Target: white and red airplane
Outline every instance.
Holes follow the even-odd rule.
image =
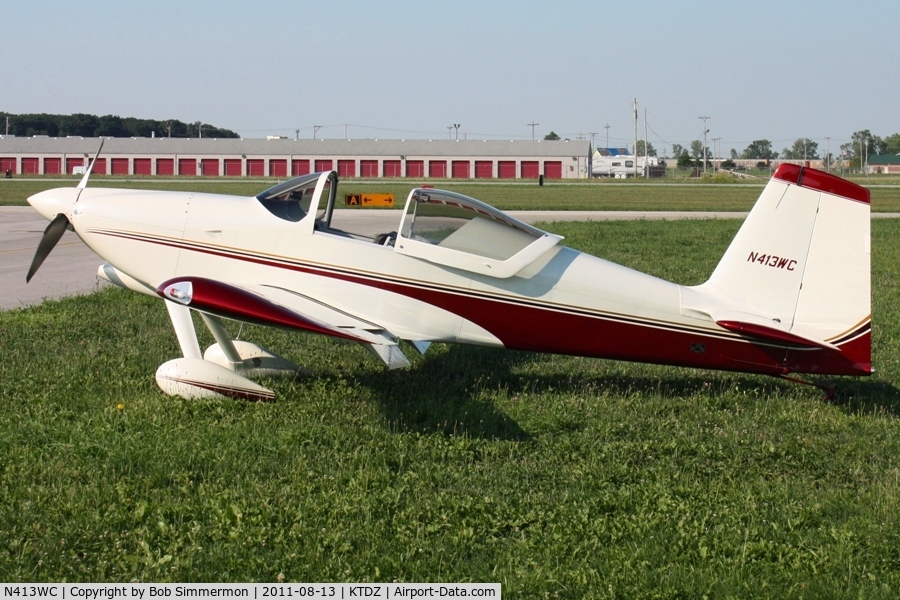
[[[155,376],[164,393],[190,398],[217,396],[273,401],[275,393],[248,379],[259,374],[295,373],[300,367],[250,342],[232,340],[222,320],[227,319],[312,332],[364,344],[391,369],[410,365],[398,342],[406,339],[422,354],[432,342],[466,343],[504,348],[784,376],[792,374],[871,375],[870,340],[870,203],[867,189],[822,171],[786,164],[778,168],[707,283],[696,286],[677,285],[563,246],[562,238],[519,221],[486,204],[460,194],[428,188],[412,189],[392,231],[375,236],[343,227],[334,214],[338,181],[335,172],[316,173],[289,180],[251,197],[86,187],[90,169],[77,187],[48,190],[27,199],[49,221],[28,275],[29,280],[68,227],[105,261],[98,275],[125,288],[164,299],[184,356],[162,364]],[[197,311],[217,341],[202,355],[189,311]]]

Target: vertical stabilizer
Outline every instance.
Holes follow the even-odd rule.
[[[871,315],[870,266],[870,203],[867,189],[825,172],[784,163],[778,168],[707,283],[690,290],[684,298],[727,328],[789,333],[788,339],[815,340],[841,351],[862,369],[870,370],[869,324]]]

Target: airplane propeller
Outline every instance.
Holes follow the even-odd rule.
[[[37,249],[29,270],[26,276],[26,283],[29,282],[66,231],[71,225],[69,218],[63,213],[58,213],[45,230]],[[86,188],[90,175],[98,157],[103,147],[103,141],[102,139],[100,145],[93,159],[90,163],[82,179],[76,187],[79,191],[74,201],[77,202],[82,190]]]
[[[39,244],[27,275],[26,282],[29,282],[34,275],[65,232],[70,223],[65,214],[60,213],[53,219],[47,227]]]

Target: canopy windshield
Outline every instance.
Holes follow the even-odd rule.
[[[499,277],[508,277],[524,267],[557,243],[561,238],[522,222],[478,200],[452,192],[430,189],[415,189],[410,194],[401,226],[397,249],[400,253],[413,255],[436,263]]]
[[[299,222],[312,210],[316,211],[315,220],[327,226],[333,204],[333,197],[336,187],[337,176],[332,172],[318,172],[287,180],[260,193],[256,197],[265,208],[274,215],[282,219],[294,222]],[[324,201],[319,200],[324,197]]]

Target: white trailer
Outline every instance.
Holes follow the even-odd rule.
[[[620,152],[612,153],[610,149],[601,148],[594,151],[592,156],[591,173],[593,177],[605,177],[622,178],[633,177],[636,170],[639,175],[645,175],[645,157],[641,156],[636,157],[631,154],[627,154]],[[646,166],[651,167],[659,167],[659,161],[657,157],[647,157]]]

